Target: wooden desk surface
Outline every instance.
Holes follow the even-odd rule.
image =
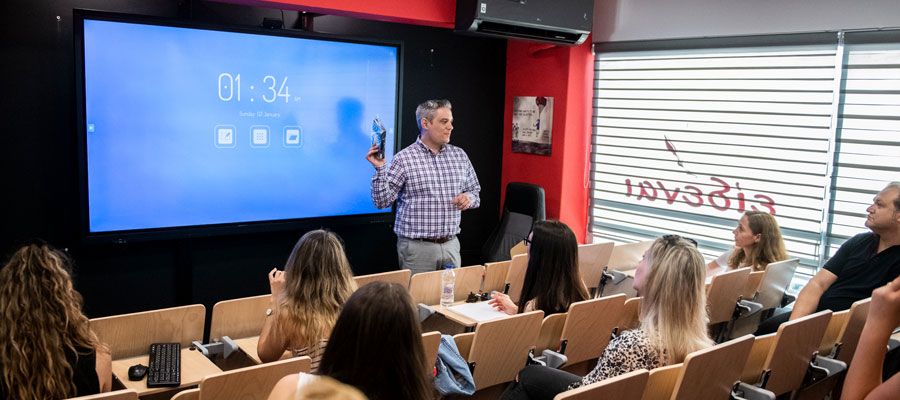
[[[464,327],[469,328],[476,326],[478,322],[462,315],[454,312],[445,307],[439,305],[433,306],[435,312],[441,314],[449,320]],[[455,302],[454,305],[465,304],[465,301],[461,301],[459,302]]]
[[[263,364],[259,357],[257,352],[258,346],[259,336],[256,336],[239,339],[233,339],[233,340],[245,354],[257,364]],[[281,357],[279,359],[281,360],[288,359],[293,357],[291,351],[285,350]]]
[[[472,328],[476,326],[479,322],[475,320],[469,318],[453,311],[445,307],[438,305],[433,306],[435,312],[442,315],[449,320],[464,327],[468,328]],[[464,301],[458,301],[453,303],[453,306],[468,304]]]
[[[233,340],[240,348],[244,353],[258,364],[262,364],[257,352],[257,348],[259,339],[259,336],[251,337]]]
[[[181,383],[180,388],[198,385],[203,378],[210,375],[221,373],[222,371],[199,351],[186,348],[182,348],[181,353]],[[133,389],[137,391],[140,396],[176,389],[172,387],[147,388],[147,377],[139,381],[132,381],[128,379],[128,370],[131,366],[139,363],[148,366],[149,364],[149,355],[121,359],[112,361],[112,372],[121,382],[128,389]]]

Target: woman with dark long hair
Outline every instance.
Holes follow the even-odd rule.
[[[352,295],[345,305],[333,329],[317,374],[330,377],[357,388],[371,400],[421,400],[435,398],[436,392],[433,388],[432,377],[428,375],[418,316],[407,289],[397,283],[373,282],[361,288]],[[289,398],[315,378],[303,373],[282,378],[270,395],[270,399]]]
[[[284,271],[273,270],[268,274],[272,296],[266,320],[258,342],[258,354],[263,363],[278,360],[287,349],[294,356],[310,356],[313,360],[313,371],[315,371],[327,344],[327,339],[344,303],[357,288],[340,238],[332,232],[324,230],[313,230],[303,235],[296,244],[287,261]]]
[[[505,294],[495,294],[490,302],[497,309],[511,315],[541,309],[547,315],[566,312],[571,303],[587,300],[589,295],[580,275],[578,260],[578,244],[573,231],[562,222],[550,220],[536,222],[526,242],[529,257],[520,300],[518,306]]]
[[[66,254],[45,244],[31,244],[17,250],[0,272],[0,379],[0,399],[58,399],[93,394],[110,390],[112,378],[110,353],[91,330],[88,318],[81,312],[82,298],[73,287],[71,279],[72,261]]]

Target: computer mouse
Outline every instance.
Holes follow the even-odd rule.
[[[141,364],[137,364],[132,366],[128,370],[128,376],[129,380],[134,381],[138,381],[144,378],[147,373],[149,369],[147,366]]]

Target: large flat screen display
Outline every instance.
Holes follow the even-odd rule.
[[[87,206],[87,233],[98,233],[382,213],[390,210],[377,210],[370,199],[370,183],[374,170],[364,156],[373,141],[373,120],[377,117],[388,132],[384,155],[389,158],[393,155],[399,87],[399,46],[373,43],[282,35],[255,31],[234,31],[83,16],[77,26],[82,39],[78,63],[84,70],[79,94],[83,96],[83,158]]]

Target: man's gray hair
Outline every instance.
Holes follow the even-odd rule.
[[[893,187],[900,189],[900,181],[895,181],[887,184],[885,188],[886,189]],[[893,206],[894,204],[895,211],[896,211],[900,210],[900,195],[898,195],[898,197],[894,199]]]
[[[426,119],[431,122],[437,109],[442,108],[453,109],[449,100],[443,99],[445,100],[429,100],[422,103],[416,108],[416,119],[420,134],[422,131],[422,126],[421,122],[424,117]]]

